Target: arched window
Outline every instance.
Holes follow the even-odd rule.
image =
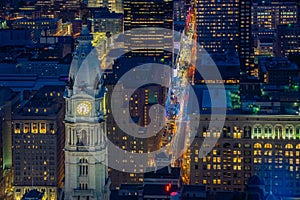
[[[285,128],[285,135],[287,139],[292,139],[294,135],[294,127],[291,125],[286,125]]]
[[[79,187],[81,190],[86,190],[88,187],[87,183],[81,183],[80,182]]]
[[[300,139],[300,126],[298,126],[300,125],[296,126],[295,131],[295,133],[296,139]]]
[[[84,158],[83,158],[79,160],[79,176],[87,176],[88,174],[88,160]]]
[[[252,134],[253,138],[257,138],[257,139],[261,137],[262,129],[261,125],[255,125],[253,129],[253,136]]]
[[[224,139],[225,138],[230,138],[231,136],[231,129],[228,125],[228,127],[224,126],[222,131]]]
[[[297,150],[300,150],[300,144],[297,144],[296,147]]]
[[[264,146],[265,149],[272,149],[272,144],[268,143],[267,142]]]
[[[240,130],[239,127],[235,126],[233,128],[233,138],[238,139],[242,138],[242,131],[244,130]]]
[[[286,144],[285,147],[285,155],[284,153],[285,157],[293,157],[294,155],[293,149],[293,145],[291,144]],[[297,152],[296,153],[297,155]]]
[[[283,130],[281,125],[277,125],[277,127],[276,125],[274,129],[275,135],[275,139],[281,139],[282,137],[282,130]]]
[[[273,127],[270,125],[266,125],[264,128],[264,137],[269,139],[270,138],[272,137],[272,133]]]
[[[82,132],[82,142],[84,146],[87,146],[88,144],[87,137],[87,133],[84,129]]]
[[[293,149],[293,145],[291,144],[286,144],[285,147],[285,149]]]
[[[262,144],[258,143],[255,143],[254,146],[255,149],[261,149],[262,148]]]
[[[251,138],[251,127],[250,126],[246,126],[245,128],[244,126],[244,138]]]
[[[81,146],[87,146],[88,144],[87,138],[87,134],[86,130],[83,130],[80,132],[78,145]]]

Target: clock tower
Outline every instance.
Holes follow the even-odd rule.
[[[71,64],[69,76],[69,82],[65,92],[66,107],[65,120],[65,131],[66,135],[65,146],[65,177],[64,200],[108,200],[110,193],[109,189],[110,181],[107,169],[107,144],[105,116],[105,88],[101,83],[101,78],[100,63],[98,59],[97,51],[91,46],[92,36],[89,32],[87,26],[83,25],[82,31],[77,40],[77,46],[73,55],[73,59]]]

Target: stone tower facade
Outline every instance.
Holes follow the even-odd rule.
[[[69,75],[69,82],[65,92],[66,107],[65,120],[66,135],[65,152],[65,180],[64,199],[69,200],[73,199],[88,200],[108,200],[110,193],[109,189],[110,181],[107,168],[107,145],[105,115],[105,109],[104,102],[106,90],[101,83],[101,78],[100,65],[96,51],[91,44],[92,36],[89,32],[85,24],[78,39],[78,43],[74,53]]]

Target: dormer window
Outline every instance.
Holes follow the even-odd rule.
[[[55,133],[54,124],[53,125],[51,122],[50,127],[49,129],[51,134],[54,134]]]
[[[29,131],[29,123],[25,123],[24,126],[24,130],[23,131],[24,133],[28,133]]]
[[[18,123],[16,124],[15,125],[15,132],[14,130],[15,134],[20,134],[21,130],[20,132],[20,124]]]
[[[31,132],[34,133],[38,133],[38,127],[37,123],[32,123],[32,128]]]
[[[85,53],[82,53],[81,56],[82,57],[84,58],[85,57]]]
[[[45,134],[46,132],[46,123],[40,123],[40,133]]]

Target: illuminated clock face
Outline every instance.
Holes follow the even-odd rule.
[[[86,115],[90,113],[91,109],[91,103],[89,102],[82,102],[78,104],[76,108],[76,112],[81,115]]]

